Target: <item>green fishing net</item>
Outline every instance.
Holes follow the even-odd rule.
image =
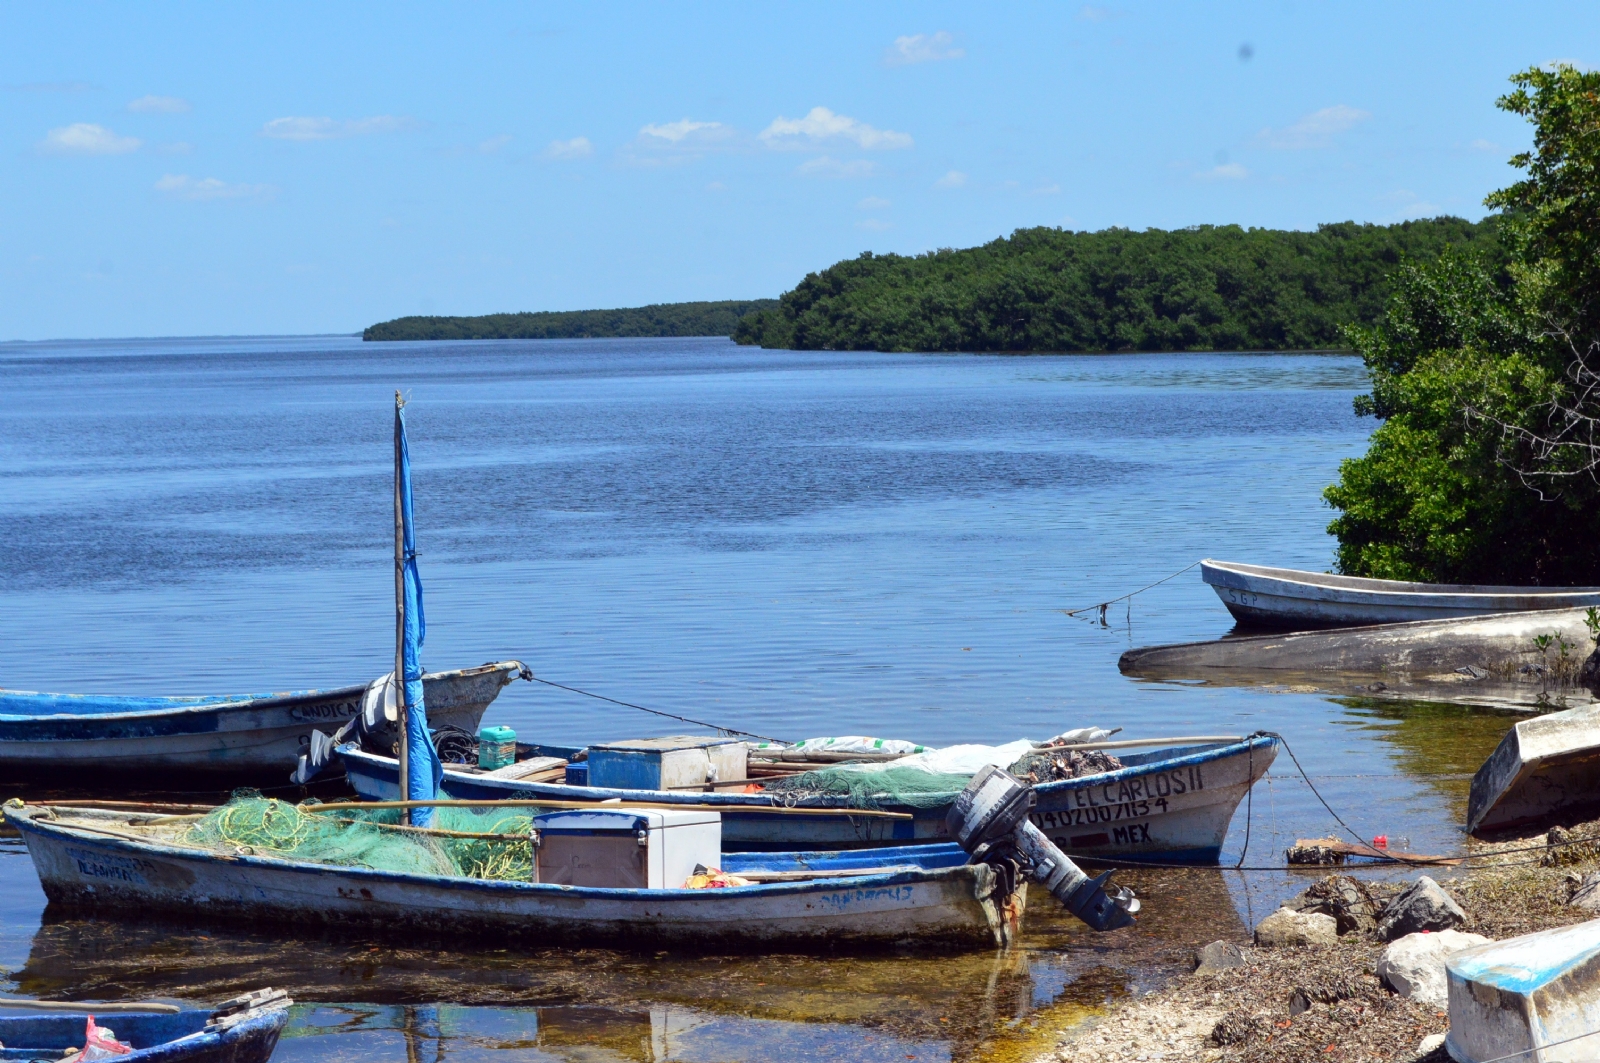
[[[222,852],[251,854],[400,873],[524,881],[532,879],[531,809],[486,809],[437,807],[431,830],[461,834],[516,836],[509,838],[458,837],[401,827],[399,809],[318,811],[315,804],[299,806],[264,797],[255,791],[237,791],[231,800],[190,825],[181,841]]]
[[[914,767],[898,767],[892,764],[846,763],[768,781],[763,791],[785,802],[813,797],[844,797],[848,806],[865,810],[876,810],[885,805],[900,805],[915,808],[931,808],[950,803],[971,779],[971,775],[937,773]]]

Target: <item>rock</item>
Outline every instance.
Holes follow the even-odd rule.
[[[1254,938],[1257,946],[1272,947],[1336,944],[1338,940],[1336,920],[1331,916],[1320,913],[1301,913],[1288,908],[1281,909],[1262,920],[1255,929]]]
[[[1547,833],[1546,841],[1548,846],[1557,846],[1569,843],[1571,835],[1570,831],[1558,825],[1551,828]]]
[[[1339,935],[1355,932],[1365,933],[1376,931],[1377,922],[1377,906],[1364,884],[1348,876],[1330,875],[1315,883],[1283,906],[1301,912],[1318,912],[1334,917]]]
[[[1242,950],[1234,943],[1219,940],[1209,944],[1194,954],[1195,974],[1202,975],[1225,969],[1243,966],[1245,962]]]
[[[1377,933],[1383,941],[1394,941],[1402,937],[1423,931],[1442,931],[1460,926],[1466,922],[1465,913],[1430,876],[1421,876],[1418,880],[1391,899],[1379,915]]]
[[[1590,911],[1600,911],[1600,872],[1592,872],[1574,884],[1566,904]]]
[[[1423,1038],[1417,1046],[1415,1057],[1417,1063],[1437,1057],[1448,1060],[1448,1056],[1442,1051],[1447,1035],[1442,1033],[1436,1033]]]
[[[1587,658],[1582,667],[1579,678],[1579,683],[1592,691],[1600,693],[1600,644]]]
[[[1377,969],[1380,980],[1397,995],[1444,1009],[1448,1003],[1448,984],[1445,965],[1448,956],[1463,949],[1489,943],[1490,939],[1480,935],[1451,930],[1435,933],[1413,933],[1396,940],[1385,949]]]

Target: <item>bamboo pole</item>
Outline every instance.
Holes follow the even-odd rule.
[[[658,809],[678,807],[670,804],[646,802],[527,800],[480,800],[439,799],[427,801],[332,802],[309,806],[299,806],[304,811],[320,812],[365,809],[408,809],[418,807],[448,807],[493,808],[530,807],[561,809],[603,810],[612,809]],[[738,805],[702,807],[706,811],[806,815],[843,815],[904,820],[912,820],[913,814],[848,808],[793,808],[780,806]]]
[[[177,1005],[155,1002],[101,1002],[87,1003],[25,1000],[13,998],[0,998],[0,1008],[22,1008],[42,1011],[103,1014],[138,1013],[180,1013],[183,1009]]]

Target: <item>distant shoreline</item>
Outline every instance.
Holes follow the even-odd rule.
[[[655,304],[640,307],[596,310],[505,313],[477,316],[407,316],[372,325],[361,333],[362,340],[379,342],[500,339],[546,339],[676,337],[731,337],[744,317],[755,312],[777,308],[777,299],[761,299]]]

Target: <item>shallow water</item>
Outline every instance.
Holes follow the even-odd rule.
[[[392,660],[388,431],[393,388],[406,389],[433,669],[517,656],[543,677],[781,739],[856,732],[940,743],[1037,738],[1093,722],[1135,735],[1282,732],[1326,799],[1359,831],[1438,853],[1457,846],[1467,778],[1509,724],[1506,717],[1450,706],[1333,700],[1305,693],[1126,680],[1114,664],[1127,646],[1218,637],[1232,624],[1193,570],[1110,610],[1108,627],[1064,614],[1144,585],[1207,556],[1323,570],[1332,563],[1321,490],[1372,429],[1349,406],[1364,384],[1358,361],[1342,356],[1200,355],[993,357],[750,351],[716,340],[523,342],[381,345],[324,337],[0,345],[1,683],[12,688],[171,694],[282,689],[366,681]],[[274,938],[208,927],[128,926],[46,918],[29,862],[15,844],[0,848],[0,989],[50,996],[187,993],[212,999],[267,981],[305,1001],[276,1058],[475,1058],[697,1060],[969,1058],[984,1045],[1022,1044],[1042,1009],[1093,1006],[1165,978],[1180,946],[1235,935],[1296,887],[1288,875],[1214,871],[1127,874],[1146,899],[1141,929],[1102,940],[1036,907],[1026,948],[1008,957],[834,959],[482,954]],[[670,733],[683,726],[546,688],[517,683],[489,712],[523,736],[571,742]],[[1282,755],[1249,809],[1249,862],[1275,863],[1289,841],[1338,829]],[[1248,817],[1240,810],[1224,858],[1239,860]]]

